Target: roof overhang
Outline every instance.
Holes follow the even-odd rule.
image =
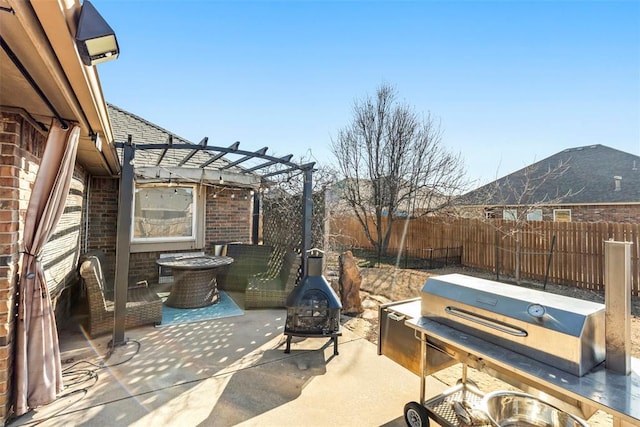
[[[24,0],[0,0],[0,33],[2,38],[42,92],[41,97],[3,49],[0,53],[0,107],[19,111],[34,120],[48,126],[57,113],[62,119],[78,123],[82,129],[78,153],[78,162],[94,175],[117,175],[120,169],[114,144],[111,125],[96,68],[83,64],[75,44],[74,37],[81,6],[79,0],[52,0],[31,2]]]

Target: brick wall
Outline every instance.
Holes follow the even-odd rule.
[[[15,299],[20,258],[20,243],[22,239],[25,215],[32,187],[38,168],[44,145],[45,136],[39,132],[19,114],[0,112],[0,420],[6,420],[11,404],[11,396],[13,367]]]
[[[206,204],[206,224],[205,247],[208,248],[215,242],[226,242],[237,241],[245,243],[256,243],[251,241],[252,227],[252,207],[253,201],[249,190],[230,190],[220,191],[215,187],[207,187]]]
[[[636,223],[640,222],[640,203],[633,205],[620,205],[602,206],[592,205],[576,206],[570,207],[573,222],[611,222],[632,223]]]
[[[86,205],[88,224],[88,238],[83,251],[99,249],[105,253],[106,263],[103,267],[108,277],[115,277],[116,238],[118,207],[118,198],[119,180],[114,178],[92,177],[89,182],[87,190],[89,194]]]
[[[567,209],[571,210],[571,222],[609,222],[636,223],[640,222],[640,204],[622,204],[618,205],[583,205],[575,206],[543,207],[543,221],[554,221],[554,209]],[[502,218],[502,209],[494,209],[495,217]]]
[[[217,242],[241,241],[247,243],[251,241],[252,198],[248,190],[234,189],[217,190],[208,186],[205,198],[205,241],[203,250],[208,253],[213,253],[213,245]],[[98,178],[93,177],[90,182],[88,207],[89,235],[86,250],[101,249],[105,253],[107,264],[105,268],[109,277],[115,277],[115,264],[118,193],[119,183],[118,179]],[[150,283],[156,283],[158,279],[158,268],[155,262],[161,252],[142,252],[130,254],[129,283],[134,283],[141,280],[146,280]]]

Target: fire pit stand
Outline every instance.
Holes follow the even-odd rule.
[[[339,355],[338,348],[338,336],[341,336],[343,334],[341,332],[337,332],[325,335],[321,334],[309,334],[290,332],[285,332],[286,337],[287,335],[285,353],[290,353],[290,348],[291,340],[293,336],[301,337],[316,338],[329,337],[333,341],[334,347],[334,355]]]

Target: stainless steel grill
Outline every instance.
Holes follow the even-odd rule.
[[[606,304],[600,304],[457,274],[430,277],[423,287],[419,298],[381,305],[379,314],[380,322],[378,352],[421,376],[420,404],[411,401],[405,408],[405,418],[408,423],[426,417],[423,410],[443,425],[457,425],[440,408],[450,409],[446,402],[451,399],[452,391],[469,391],[466,385],[467,366],[489,374],[518,388],[555,408],[586,419],[599,409],[609,412],[621,426],[640,425],[640,360],[631,358],[628,369],[609,369],[608,344],[611,338],[604,325],[612,312],[621,318],[629,315]],[[464,369],[461,386],[425,401],[425,377],[456,363],[462,363]]]
[[[428,279],[422,290],[421,299],[421,315],[535,359],[581,377],[605,359],[605,305],[600,304],[458,274],[451,274]]]

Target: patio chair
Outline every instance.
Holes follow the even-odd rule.
[[[223,290],[232,291],[240,291],[244,292],[247,286],[249,277],[264,272],[268,269],[269,261],[273,251],[273,247],[268,245],[260,245],[236,243],[227,245],[226,255],[234,259],[233,263],[220,272],[217,277],[218,287]]]
[[[292,251],[288,251],[282,260],[279,270],[274,275],[274,272],[255,275],[250,278],[245,293],[245,309],[264,308],[278,308],[285,307],[287,297],[294,288],[299,280],[301,263],[300,255]]]
[[[98,255],[84,256],[80,267],[80,274],[85,283],[89,308],[88,334],[92,337],[112,331],[114,326],[114,301],[109,292],[105,292],[105,281],[101,263]],[[125,327],[129,328],[147,324],[160,324],[162,320],[162,299],[148,287],[147,282],[140,282],[134,287],[129,287],[127,295]]]

